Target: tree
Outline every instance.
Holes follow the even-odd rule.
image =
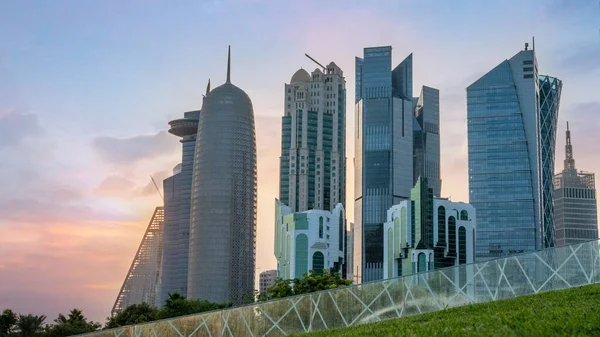
[[[150,321],[157,320],[159,317],[159,310],[145,302],[140,303],[142,304],[137,304],[131,305],[126,308],[118,313],[114,316],[107,319],[106,328],[114,328],[122,326],[144,323]]]
[[[93,321],[88,321],[81,310],[77,309],[72,309],[66,318],[61,312],[54,321],[56,324],[47,326],[45,336],[52,337],[56,337],[69,336],[98,330],[101,326],[101,324]]]
[[[20,314],[17,323],[17,327],[20,332],[19,336],[24,337],[31,337],[38,336],[43,330],[43,326],[46,316],[42,315],[38,316],[30,314],[25,315]]]
[[[318,274],[312,270],[308,273],[304,273],[301,280],[294,281],[294,295],[316,292],[317,291],[332,289],[350,285],[353,281],[342,279],[339,272],[331,273],[326,270],[324,270],[322,274]]]
[[[158,317],[162,319],[198,313],[226,308],[231,306],[231,304],[218,304],[203,300],[189,300],[179,293],[169,294],[169,297],[166,301],[164,306],[159,311]]]
[[[267,299],[271,299],[287,297],[291,296],[336,288],[350,285],[353,281],[342,279],[339,272],[331,273],[326,270],[325,269],[321,275],[311,270],[309,273],[304,273],[302,279],[284,280],[278,279],[275,284],[267,290]]]
[[[18,317],[16,313],[9,309],[5,309],[0,316],[0,337],[5,337],[10,335],[18,321]]]

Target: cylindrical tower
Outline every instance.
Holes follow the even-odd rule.
[[[228,302],[240,304],[247,298],[252,298],[254,287],[257,190],[257,177],[255,127],[252,103],[247,93],[230,83],[230,63],[228,59],[227,81],[206,95],[199,121],[194,165],[190,230],[188,279],[188,298],[206,300],[219,303]]]

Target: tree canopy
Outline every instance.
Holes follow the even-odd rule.
[[[312,270],[308,273],[304,273],[301,279],[286,280],[278,279],[272,287],[268,288],[267,294],[261,294],[259,300],[282,298],[291,296],[336,288],[350,285],[353,281],[342,279],[339,272],[331,273],[326,270],[321,273],[317,273]]]

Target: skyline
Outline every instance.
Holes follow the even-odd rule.
[[[462,4],[366,6],[353,2],[334,16],[316,11],[318,3],[276,5],[268,1],[243,1],[231,12],[224,10],[225,1],[200,5],[120,5],[117,9],[107,2],[76,7],[64,2],[51,8],[24,2],[0,5],[0,104],[0,152],[6,160],[0,163],[0,182],[9,193],[0,194],[0,280],[0,304],[18,311],[48,314],[50,319],[77,306],[90,318],[105,321],[154,208],[161,204],[148,175],[160,181],[168,176],[181,157],[179,141],[167,133],[167,122],[180,116],[183,112],[200,108],[207,79],[220,84],[225,79],[224,50],[231,43],[237,60],[232,66],[232,81],[247,92],[254,104],[257,130],[259,199],[257,273],[274,267],[272,240],[273,198],[278,195],[279,148],[281,118],[283,114],[282,86],[300,66],[308,70],[316,68],[304,55],[305,51],[322,63],[332,60],[342,68],[347,82],[347,116],[355,115],[350,99],[354,96],[354,58],[364,47],[390,45],[395,49],[393,63],[398,64],[406,54],[414,53],[414,89],[427,84],[440,90],[443,197],[451,195],[453,200],[468,202],[466,159],[466,86],[498,63],[516,53],[535,34],[541,69],[564,80],[557,133],[563,135],[567,120],[571,121],[579,169],[598,172],[600,161],[594,157],[594,142],[585,142],[600,124],[600,100],[592,96],[600,69],[599,20],[595,1],[580,2],[578,8],[567,2],[548,2],[546,6],[516,3],[508,10],[501,10],[499,3],[473,4],[467,11]],[[281,10],[298,11],[297,17],[271,15],[267,23],[254,22],[270,12]],[[429,23],[414,19],[422,13],[439,14],[449,11],[456,12]],[[321,23],[323,27],[296,29],[303,15]],[[340,24],[359,20],[369,24],[369,31],[358,27],[340,28]],[[511,17],[514,22],[505,32],[504,19],[484,17],[493,13]],[[354,156],[354,141],[347,141],[346,155],[349,164]],[[564,145],[558,138],[556,160],[564,158]],[[354,119],[347,118],[347,139],[353,135]],[[347,185],[347,206],[354,196],[353,184]],[[347,182],[353,181],[353,165],[348,164]],[[354,219],[353,208],[348,206],[349,223]],[[203,33],[224,28],[221,35]],[[269,28],[281,24],[281,31]]]

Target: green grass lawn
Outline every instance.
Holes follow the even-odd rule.
[[[537,295],[525,296],[513,299],[472,305],[404,318],[363,325],[344,329],[326,331],[307,334],[307,336],[458,336],[600,336],[600,284],[544,293]]]

